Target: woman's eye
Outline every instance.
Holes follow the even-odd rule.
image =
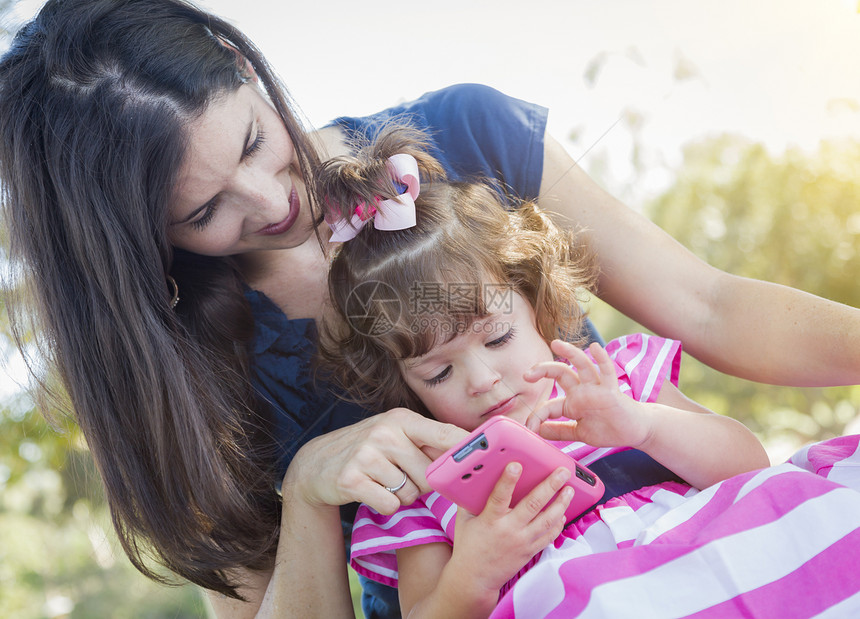
[[[243,154],[243,159],[249,158],[251,157],[260,150],[265,142],[265,135],[263,129],[259,128],[253,141],[248,145]]]
[[[447,366],[444,370],[435,376],[429,379],[425,379],[424,381],[427,386],[432,387],[439,384],[445,380],[450,376],[452,370],[451,366]]]
[[[512,325],[505,334],[498,338],[486,343],[485,346],[492,348],[502,346],[508,342],[514,337],[516,332],[514,327]]]
[[[199,218],[191,222],[192,227],[198,230],[202,229],[211,222],[218,208],[218,202],[213,199],[206,207]]]
[[[217,199],[213,199],[206,207],[199,218],[190,223],[195,229],[200,230],[210,223],[214,216],[218,207],[218,203]],[[244,150],[242,156],[242,161],[251,157],[261,149],[265,142],[265,134],[262,128],[258,128],[257,132],[252,142]]]

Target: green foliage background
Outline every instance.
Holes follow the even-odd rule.
[[[849,305],[860,306],[860,289],[855,280],[860,267],[860,144],[853,142],[823,142],[813,155],[792,149],[775,158],[762,146],[738,136],[725,135],[691,143],[684,151],[683,164],[673,172],[673,185],[644,208],[650,218],[705,261],[733,274],[781,283]],[[858,413],[860,387],[819,388],[791,388],[761,385],[723,375],[685,355],[681,376],[681,390],[713,410],[740,419],[761,436],[776,461],[804,443],[841,434]],[[606,338],[643,328],[597,302],[592,309],[592,316]]]

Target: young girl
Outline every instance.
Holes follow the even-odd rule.
[[[756,438],[738,421],[714,414],[683,396],[676,386],[680,353],[679,343],[641,334],[588,348],[596,364],[574,344],[557,339],[558,333],[577,334],[583,321],[576,293],[593,285],[595,273],[583,236],[561,231],[531,203],[508,213],[495,189],[478,183],[449,183],[415,131],[389,127],[354,157],[329,160],[315,178],[330,207],[334,241],[344,242],[334,253],[329,279],[334,314],[324,323],[320,351],[325,370],[361,403],[381,410],[403,405],[471,431],[493,415],[504,415],[537,428],[544,419],[564,416],[574,421],[554,430],[567,433],[566,452],[588,463],[630,447],[641,449],[695,487],[704,488],[728,477],[767,466],[767,456]],[[487,616],[518,577],[537,562],[542,549],[559,536],[578,538],[581,528],[564,528],[563,512],[573,495],[568,487],[552,499],[567,477],[560,468],[513,509],[508,508],[520,467],[510,463],[480,515],[457,510],[455,538],[452,505],[434,492],[389,517],[362,506],[353,533],[352,562],[361,574],[398,588],[404,616]],[[398,483],[380,479],[391,493],[401,491]]]

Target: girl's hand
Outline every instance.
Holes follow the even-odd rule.
[[[624,446],[637,447],[647,440],[652,430],[652,421],[649,411],[638,402],[620,392],[614,365],[606,352],[599,344],[593,343],[589,348],[596,364],[578,347],[560,340],[551,342],[551,349],[557,356],[568,359],[574,368],[563,362],[549,362],[538,364],[525,373],[525,379],[533,382],[543,378],[553,378],[565,392],[565,397],[549,401],[532,413],[525,424],[548,439],[581,441],[594,446]],[[565,417],[576,423],[543,423],[549,419],[554,419]]]
[[[559,468],[521,500],[514,508],[509,507],[513,492],[523,468],[519,463],[514,462],[507,465],[481,513],[476,516],[458,507],[453,551],[449,568],[467,576],[477,590],[495,593],[527,563],[530,559],[558,536],[566,523],[564,513],[573,496],[573,488],[566,486],[558,492],[570,475],[570,470]]]
[[[411,504],[421,494],[430,490],[424,475],[427,464],[468,435],[466,431],[455,426],[434,421],[407,409],[393,409],[311,440],[298,451],[285,475],[283,491],[310,504],[323,505],[340,505],[356,501],[365,503],[383,514],[391,514],[401,506]],[[406,483],[394,493],[386,489],[399,487],[406,474]]]

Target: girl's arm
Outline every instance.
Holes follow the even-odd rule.
[[[648,437],[637,447],[697,488],[703,488],[738,474],[770,466],[766,452],[760,442],[747,427],[735,419],[714,413],[688,398],[668,381],[662,388],[655,403],[642,405],[651,416],[651,430]]]
[[[576,369],[575,373],[567,363],[553,362],[539,364],[525,375],[527,379],[554,378],[565,391],[565,397],[554,400],[532,414],[526,425],[548,438],[582,441],[591,445],[604,447],[625,446],[640,449],[681,477],[694,487],[703,488],[740,473],[766,467],[769,463],[765,450],[755,436],[741,423],[731,418],[715,414],[684,396],[670,383],[664,383],[656,402],[650,403],[639,402],[621,392],[613,363],[604,349],[597,344],[592,344],[589,349],[597,363],[592,362],[582,350],[569,343],[557,340],[551,344],[554,354],[567,359]],[[540,425],[544,419],[568,417],[576,423]]]
[[[558,536],[565,524],[564,512],[572,497],[572,490],[568,485],[552,499],[570,475],[568,470],[559,468],[513,508],[509,507],[513,491],[522,469],[518,463],[510,463],[503,472],[480,515],[474,516],[458,507],[453,551],[446,543],[434,543],[398,549],[398,586],[402,615],[411,619],[444,617],[448,619],[487,617],[496,606],[500,590],[530,559]]]
[[[734,276],[707,265],[649,220],[613,198],[594,183],[555,140],[546,135],[544,165],[539,203],[544,210],[557,213],[568,223],[586,228],[599,260],[601,271],[597,295],[621,312],[660,335],[682,341],[687,352],[721,372],[760,382],[799,386],[847,385],[860,383],[860,310],[830,301],[785,286]]]
[[[283,506],[279,544],[274,568],[271,573],[238,572],[237,579],[245,585],[239,589],[245,601],[234,600],[215,594],[209,596],[216,616],[223,618],[321,618],[353,616],[339,505],[361,500],[381,513],[391,514],[403,504],[410,504],[422,493],[428,491],[424,471],[431,460],[467,436],[465,430],[428,419],[411,411],[397,408],[314,439],[300,449],[289,466],[282,485]],[[384,487],[398,485],[405,471],[409,482],[395,495]]]

